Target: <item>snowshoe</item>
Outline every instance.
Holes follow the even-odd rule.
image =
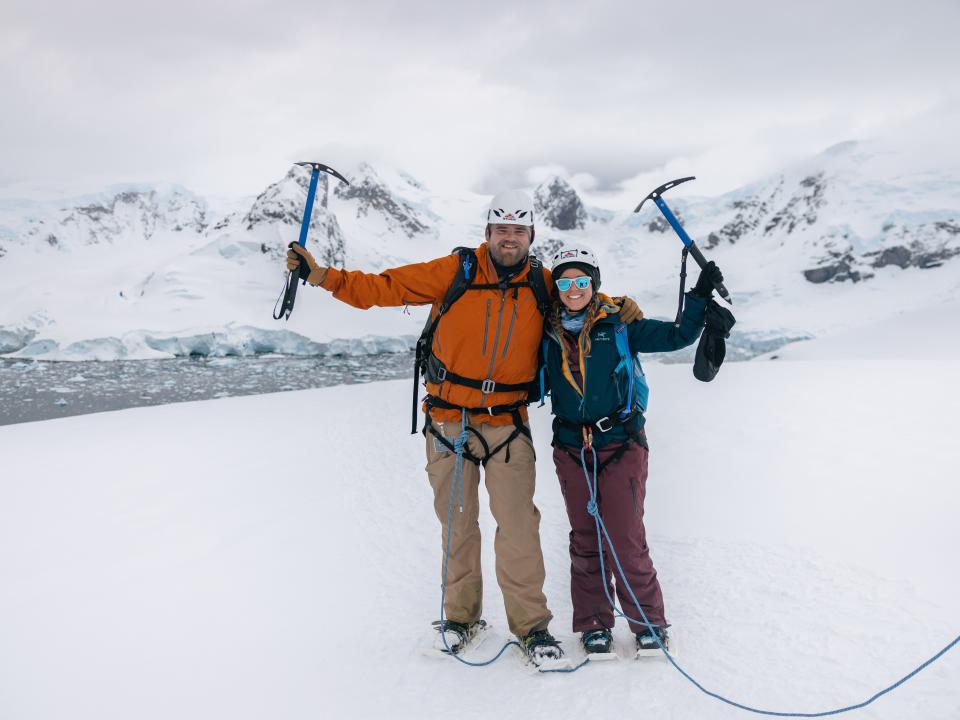
[[[596,654],[603,654],[612,652],[612,634],[610,630],[606,628],[601,628],[584,631],[581,636],[581,642],[587,655]]]
[[[518,639],[528,659],[538,667],[543,667],[551,661],[559,661],[563,656],[563,652],[558,641],[546,630],[536,630]]]
[[[619,656],[614,651],[612,634],[611,630],[604,628],[600,628],[583,632],[581,636],[581,643],[588,658],[592,661],[608,661],[619,660]]]
[[[437,632],[433,645],[433,649],[443,654],[461,654],[475,639],[478,635],[482,635],[487,629],[486,621],[481,619],[470,623],[460,623],[452,620],[434,621],[432,624]]]
[[[670,640],[666,625],[663,627],[657,626],[636,634],[637,657],[659,656],[662,652],[661,645],[668,651],[671,649]]]

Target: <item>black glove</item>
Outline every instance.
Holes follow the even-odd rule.
[[[690,293],[704,299],[710,299],[715,286],[723,282],[723,276],[721,272],[714,261],[709,261],[706,266],[702,269],[695,286]]]
[[[731,312],[711,299],[706,306],[705,327],[696,351],[693,372],[696,378],[704,382],[710,382],[716,375],[725,357],[725,341],[735,323],[735,318]]]

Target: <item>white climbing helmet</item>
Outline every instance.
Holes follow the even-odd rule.
[[[497,194],[492,198],[487,215],[487,224],[511,224],[524,226],[533,228],[534,207],[532,199],[525,192],[518,190],[509,190]]]
[[[592,250],[586,246],[580,245],[572,245],[568,246],[563,246],[553,255],[551,266],[551,273],[556,274],[558,268],[564,265],[571,264],[581,264],[593,268],[599,272],[599,264]]]

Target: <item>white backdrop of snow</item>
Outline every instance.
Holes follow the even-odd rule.
[[[409,383],[400,381],[138,409],[0,428],[0,716],[13,719],[114,718],[463,718],[601,717],[633,714],[654,718],[729,718],[746,716],[704,697],[660,660],[588,667],[571,676],[532,676],[510,655],[486,670],[423,658],[416,648],[439,609],[440,535],[423,470],[423,438],[407,435]],[[651,464],[646,521],[671,620],[682,643],[681,664],[708,687],[765,708],[810,711],[856,702],[905,673],[956,635],[960,590],[955,554],[960,537],[954,410],[960,402],[954,303],[933,312],[903,314],[844,342],[810,341],[768,358],[726,366],[713,384],[698,384],[683,365],[649,367]],[[538,458],[538,492],[553,628],[572,653],[567,521],[549,454],[549,415],[542,408],[531,413]],[[953,720],[960,711],[960,656],[955,652],[855,718]],[[486,618],[503,634],[506,622],[492,564],[493,520],[482,510]],[[616,638],[625,647],[628,633],[620,622]]]

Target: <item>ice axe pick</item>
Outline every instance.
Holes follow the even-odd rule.
[[[685,182],[694,180],[696,176],[690,176],[667,182],[650,192],[637,207],[634,212],[639,213],[645,202],[652,199],[666,219],[675,231],[687,249],[701,269],[705,267],[707,262],[700,249],[683,228],[662,197],[664,192]],[[733,304],[730,294],[723,283],[717,283],[715,288],[722,298],[729,304]]]

